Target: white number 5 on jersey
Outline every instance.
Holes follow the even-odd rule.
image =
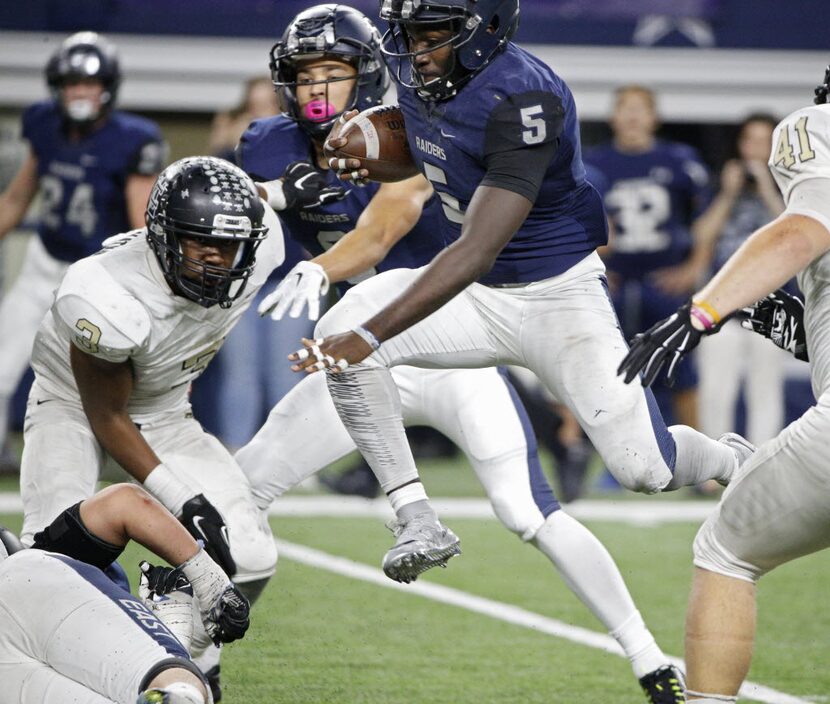
[[[538,144],[545,141],[547,133],[545,120],[540,117],[543,113],[542,105],[540,104],[520,109],[521,118],[523,126],[528,129],[522,130],[522,138],[525,144],[530,145]]]

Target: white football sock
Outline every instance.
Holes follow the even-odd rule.
[[[675,425],[668,428],[676,441],[677,453],[673,478],[663,490],[674,490],[684,486],[696,485],[712,479],[729,481],[737,465],[736,453],[732,448],[686,426]]]
[[[549,516],[532,541],[552,562],[569,588],[589,609],[620,644],[629,659],[638,678],[669,663],[646,627],[611,556],[603,545],[587,528],[560,509]]]

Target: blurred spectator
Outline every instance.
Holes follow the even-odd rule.
[[[10,401],[26,371],[38,325],[51,306],[54,292],[69,264],[97,251],[105,239],[117,233],[144,226],[144,213],[152,185],[166,158],[166,147],[158,126],[150,120],[115,109],[122,74],[115,46],[93,32],[77,32],[57,47],[44,69],[51,97],[29,106],[22,115],[22,134],[27,143],[26,157],[0,196],[0,241],[21,223],[35,197],[39,195],[40,209],[36,237],[30,238],[20,273],[0,304],[0,328],[5,332],[0,341],[0,450],[5,445]],[[0,469],[7,468],[16,459],[7,455],[0,459]]]
[[[298,261],[307,258],[307,253],[289,237],[285,237],[286,261],[271,277],[242,317],[211,366],[213,372],[209,377],[200,379],[193,398],[196,416],[231,449],[239,448],[249,440],[264,422],[268,412],[303,377],[291,371],[286,357],[300,345],[300,338],[312,336],[313,324],[304,317],[297,319],[286,317],[278,322],[259,317],[256,310],[261,299],[273,290],[283,277]],[[235,162],[234,150],[241,135],[252,121],[274,115],[280,110],[272,82],[269,77],[257,77],[246,81],[241,102],[235,108],[215,116],[210,141],[211,153]]]
[[[701,377],[700,396],[701,430],[714,438],[736,427],[736,409],[739,392],[743,381],[746,412],[746,436],[752,443],[759,444],[778,434],[784,424],[784,366],[790,356],[759,336],[746,334],[735,320],[726,323],[720,333],[707,339],[700,347],[698,358]],[[716,272],[753,232],[777,217],[783,210],[784,204],[767,166],[773,131],[778,121],[775,117],[765,114],[754,114],[747,117],[739,127],[737,142],[737,157],[727,162],[721,172],[720,189],[711,206],[698,222],[700,235],[714,252],[712,274]]]
[[[243,95],[239,104],[230,110],[217,113],[213,120],[209,142],[210,154],[235,162],[234,151],[241,135],[253,120],[269,117],[280,111],[275,90],[270,78],[266,76],[252,77],[244,84]]]
[[[659,123],[654,93],[646,87],[630,85],[617,89],[611,122],[613,142],[590,150],[585,156],[591,180],[603,195],[613,235],[605,255],[612,298],[625,336],[629,338],[671,314],[684,302],[709,266],[709,251],[693,234],[697,218],[709,204],[709,173],[695,150],[688,145],[660,140],[655,136]],[[665,419],[697,428],[697,373],[692,363],[681,363],[677,384],[671,389],[656,383],[655,394]]]

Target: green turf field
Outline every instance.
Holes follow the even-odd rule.
[[[644,700],[623,658],[458,608],[282,559],[276,576],[254,610],[253,627],[244,641],[227,647],[222,666],[226,704],[288,702],[484,704],[521,703],[637,703]],[[829,701],[830,671],[825,665],[829,644],[826,589],[830,568],[825,554],[797,561],[766,577],[760,588],[759,638],[751,680],[814,701]],[[563,585],[545,559],[492,521],[452,520],[465,552],[445,570],[431,572],[421,579],[510,604],[572,624],[599,631],[599,625]],[[614,555],[645,618],[667,653],[682,656],[682,625],[690,574],[690,545],[696,526],[683,524],[649,529],[608,522],[589,525]],[[376,567],[391,538],[379,522],[371,519],[279,518],[271,520],[278,538]],[[131,547],[123,562],[133,578],[142,552]],[[5,516],[0,519],[18,529],[20,517]]]

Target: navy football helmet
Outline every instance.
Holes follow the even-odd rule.
[[[814,100],[815,104],[821,105],[827,103],[828,94],[830,94],[830,66],[828,66],[825,71],[823,82],[815,88],[815,96]]]
[[[389,29],[383,36],[383,53],[396,80],[403,86],[417,89],[419,97],[427,101],[439,101],[451,98],[474,76],[486,67],[506,46],[517,30],[519,21],[519,0],[381,0],[380,16],[389,23]],[[425,82],[414,66],[415,57],[448,45],[453,47],[453,60],[444,75]],[[453,32],[452,37],[442,44],[417,52],[410,51],[407,29],[409,25],[417,25],[420,30],[432,26],[443,29],[449,27]],[[408,64],[409,78],[404,76],[401,69]]]
[[[205,307],[217,304],[226,309],[241,295],[254,268],[256,250],[267,234],[267,228],[263,226],[264,209],[251,178],[240,169],[227,161],[213,157],[190,157],[175,162],[160,174],[152,190],[146,213],[147,239],[159,262],[166,279],[175,292]],[[181,238],[220,242],[239,242],[233,263],[228,267],[209,264],[184,255]]]
[[[353,109],[363,110],[380,104],[389,85],[389,77],[380,53],[381,40],[379,32],[367,17],[360,12],[345,5],[321,4],[304,11],[297,15],[287,28],[282,37],[272,48],[270,54],[270,65],[273,82],[280,95],[286,116],[295,121],[313,138],[323,139],[327,134],[341,113]],[[296,100],[297,72],[297,60],[331,57],[352,64],[357,72],[356,78],[337,78],[319,82],[327,84],[342,80],[355,80],[355,85],[345,110],[334,114],[328,109],[328,101],[315,113],[303,114]]]
[[[64,116],[73,123],[86,123],[93,122],[114,106],[121,79],[120,65],[115,47],[101,36],[94,32],[79,32],[67,38],[50,57],[45,69],[46,81]],[[60,90],[69,81],[94,78],[102,83],[104,90],[101,100],[101,110],[97,112],[74,112],[66,106],[61,99]]]

